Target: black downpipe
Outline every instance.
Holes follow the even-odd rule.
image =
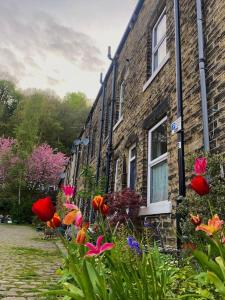
[[[90,149],[91,144],[90,146],[91,142],[90,144],[91,139],[91,135],[92,123],[92,116],[91,114],[89,125],[88,140],[89,140],[88,145],[87,153],[86,162],[86,166],[88,166],[89,161]]]
[[[76,159],[76,163],[75,174],[74,181],[75,187],[77,183],[77,179],[79,170],[80,156],[80,143],[77,147]]]
[[[182,75],[181,52],[180,29],[180,17],[179,4],[179,0],[174,0],[174,5],[175,27],[175,42],[176,64],[176,85],[177,107],[177,118],[181,118],[181,130],[177,133],[178,151],[178,164],[179,186],[179,194],[177,198],[177,207],[178,207],[186,193],[185,176],[184,150],[184,142],[183,119],[183,104],[182,81]],[[177,249],[180,250],[181,248],[181,236],[182,234],[180,222],[180,215],[176,212],[177,240]]]
[[[107,151],[106,173],[106,183],[105,192],[107,193],[109,192],[110,176],[110,170],[112,154],[112,145],[113,127],[114,114],[115,100],[116,82],[116,73],[117,59],[115,56],[113,59],[111,58],[110,47],[108,56],[112,61],[113,67],[112,87],[112,92],[111,109],[110,120],[109,137]]]
[[[102,146],[103,134],[104,116],[105,98],[105,83],[104,83],[102,78],[102,74],[101,72],[100,82],[102,85],[102,100],[101,113],[100,130],[99,145],[98,149],[98,153],[96,169],[96,182],[98,185],[100,172],[101,160],[101,152]]]

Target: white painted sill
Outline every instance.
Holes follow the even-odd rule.
[[[156,202],[158,203],[153,203],[149,205],[146,207],[144,206],[140,207],[139,212],[139,216],[153,215],[160,214],[167,214],[171,213],[172,209],[172,206],[171,201],[165,200],[167,201]]]
[[[114,131],[120,124],[123,120],[123,116],[121,116],[115,125],[114,124],[113,131]]]
[[[168,52],[165,58],[159,66],[154,72],[144,85],[143,88],[143,92],[144,92],[155,78],[158,74],[168,61],[170,57],[170,53]]]

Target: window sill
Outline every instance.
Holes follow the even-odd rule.
[[[123,120],[123,116],[121,116],[115,125],[114,124],[113,131],[114,131],[120,124]]]
[[[158,74],[168,61],[170,57],[170,53],[168,52],[165,58],[159,66],[154,72],[144,85],[143,88],[143,92],[144,92],[155,78]]]
[[[162,214],[167,214],[171,213],[172,209],[171,201],[165,200],[167,201],[162,201],[157,203],[153,203],[146,207],[144,206],[140,207],[139,214],[139,216],[151,215]]]

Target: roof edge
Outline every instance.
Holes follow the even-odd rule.
[[[139,0],[134,10],[130,19],[123,35],[121,39],[114,55],[114,58],[119,56],[121,52],[129,34],[132,28],[135,23],[142,8],[145,0]],[[79,137],[81,137],[88,123],[95,108],[102,93],[102,86],[101,86],[99,90],[96,98],[93,104],[89,113],[84,127],[80,133]],[[105,84],[107,82],[108,78],[109,77],[112,70],[113,64],[111,63],[107,71],[102,85]]]

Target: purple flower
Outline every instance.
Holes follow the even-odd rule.
[[[132,236],[128,236],[127,242],[129,247],[133,250],[135,250],[138,255],[141,255],[142,253],[142,249],[141,251],[140,245]]]

